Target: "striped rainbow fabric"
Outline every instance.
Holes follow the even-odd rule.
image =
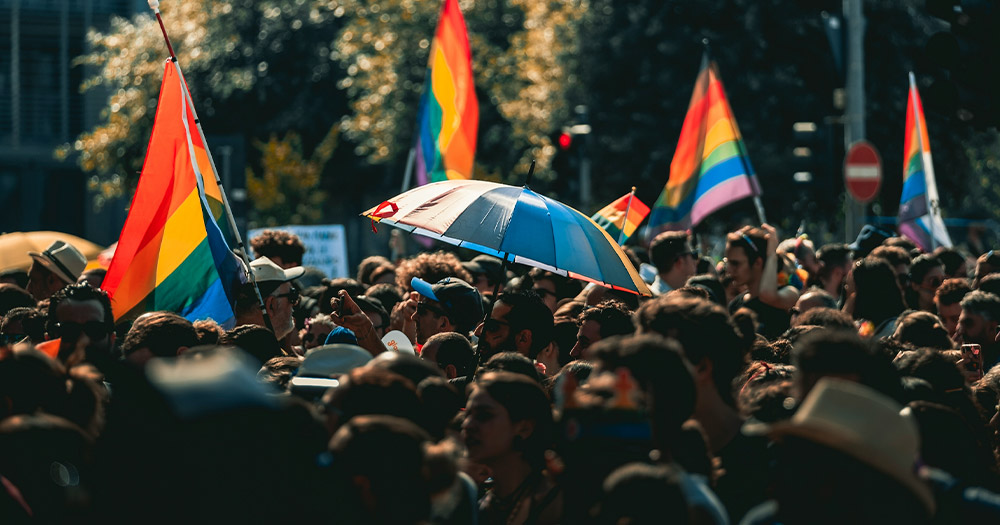
[[[688,230],[714,211],[742,198],[760,195],[761,191],[727,98],[715,63],[708,60],[706,53],[699,73],[670,168],[670,175],[664,189],[651,210],[649,229],[650,238],[660,232],[670,230]]]
[[[449,179],[468,179],[472,177],[478,127],[479,111],[472,70],[471,52],[465,22],[456,0],[445,0],[431,49],[425,85],[418,112],[418,128],[416,150],[416,173],[418,185]]]
[[[903,183],[898,214],[898,229],[901,234],[909,238],[919,245],[922,250],[930,252],[937,246],[952,246],[951,240],[940,214],[940,208],[926,124],[921,101],[913,73],[910,73],[910,83],[905,126]]]
[[[650,212],[649,207],[641,201],[631,192],[605,206],[590,218],[607,231],[612,238],[623,244],[631,237],[640,224]]]
[[[133,318],[146,312],[163,310],[175,312],[191,320],[211,318],[223,326],[230,326],[234,320],[231,288],[240,278],[243,269],[228,247],[217,222],[222,212],[220,191],[195,119],[189,96],[176,65],[169,59],[166,64],[153,128],[138,186],[102,288],[110,293],[115,320]]]

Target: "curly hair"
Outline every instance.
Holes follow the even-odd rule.
[[[281,230],[265,230],[250,240],[251,247],[255,255],[267,257],[271,259],[280,258],[283,263],[301,265],[306,248],[298,236],[293,233]]]
[[[396,273],[397,277],[396,282],[403,289],[407,291],[413,290],[410,284],[412,277],[418,277],[429,283],[433,284],[447,277],[456,277],[468,283],[474,282],[471,275],[461,264],[460,259],[451,253],[440,251],[432,253],[421,253],[414,257],[402,260],[398,265]]]

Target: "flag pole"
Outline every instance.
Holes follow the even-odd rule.
[[[412,176],[416,155],[416,147],[411,145],[408,155],[401,189],[400,193],[406,192],[409,188]]]
[[[620,231],[618,243],[620,246],[625,244],[625,229],[628,223],[628,218],[633,198],[636,190],[636,186],[632,186],[631,190],[627,204],[623,221],[622,228]]]
[[[257,281],[251,268],[246,249],[238,228],[217,168],[192,99],[187,88],[187,84],[164,25],[159,8],[159,0],[147,0],[148,5],[153,11],[170,54],[170,59],[176,67],[179,76],[184,87],[183,91],[186,101],[190,105],[199,135],[205,147],[206,153],[214,173],[216,183],[219,188],[222,202],[226,213],[229,225],[237,242],[237,247],[244,263],[247,272],[257,297],[262,317],[266,327],[274,333],[274,329],[266,309]]]
[[[762,202],[758,194],[753,197],[753,201],[758,215],[759,220],[761,224],[765,224],[767,222],[763,207]]]

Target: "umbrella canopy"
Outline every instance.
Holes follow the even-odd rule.
[[[74,235],[52,231],[34,231],[30,232],[17,232],[0,235],[0,270],[21,269],[26,270],[31,266],[32,258],[28,255],[28,251],[42,252],[50,246],[55,240],[61,240],[74,246],[88,260],[95,258],[101,252],[103,248],[89,241]]]
[[[646,296],[652,294],[628,258],[615,241],[589,217],[564,204],[534,192],[530,189],[477,180],[448,180],[415,188],[388,200],[361,214],[373,220],[414,233],[559,274]]]

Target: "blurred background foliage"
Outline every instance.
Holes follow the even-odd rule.
[[[585,154],[592,164],[594,201],[588,214],[637,185],[640,198],[651,204],[664,186],[705,43],[709,44],[764,191],[764,204],[772,220],[791,230],[803,219],[836,228],[842,200],[840,113],[833,96],[844,80],[825,30],[823,12],[839,13],[840,0],[460,0],[471,42],[481,115],[475,177],[520,184],[532,158],[540,163],[533,188],[578,205],[580,161]],[[423,0],[189,0],[163,5],[163,15],[207,133],[243,135],[248,144],[249,187],[254,223],[317,222],[355,214],[370,203],[356,202],[364,192],[387,196],[397,191],[410,145],[440,2]],[[82,88],[104,87],[110,95],[102,123],[59,150],[60,155],[73,155],[105,194],[127,193],[137,178],[151,127],[166,50],[153,17],[115,20],[109,33],[91,33],[92,52],[76,60],[98,71]],[[867,136],[882,151],[884,180],[881,196],[871,207],[875,214],[894,215],[899,197],[908,70],[921,76],[925,43],[939,23],[912,1],[868,0],[866,45]],[[924,100],[945,215],[996,216],[999,139],[995,130],[978,131],[938,113]],[[830,151],[814,184],[794,184],[793,122],[817,122]],[[593,132],[563,151],[554,144],[564,126],[588,122]],[[739,203],[730,214],[752,216],[750,204]]]

